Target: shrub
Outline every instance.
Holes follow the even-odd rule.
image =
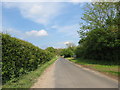
[[[11,35],[6,34],[2,34],[2,82],[5,83],[8,81],[20,76],[23,74],[27,73],[36,69],[37,69],[38,65],[40,65],[52,59],[53,57],[50,52],[43,50],[37,47],[26,41],[21,40],[10,36]]]

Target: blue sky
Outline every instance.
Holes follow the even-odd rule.
[[[81,19],[82,16],[84,12],[83,8],[85,4],[85,3],[81,2],[83,3],[64,2],[48,2],[42,3],[44,2],[35,3],[37,2],[32,3],[28,2],[10,2],[8,3],[2,3],[2,20],[3,32],[6,32],[10,34],[11,36],[19,38],[23,40],[25,40],[32,43],[37,46],[44,49],[51,46],[57,48],[62,48],[66,47],[65,42],[71,42],[77,45],[77,44],[79,40],[80,39],[78,33],[77,35],[77,30],[78,32],[80,25],[78,24],[83,22]]]

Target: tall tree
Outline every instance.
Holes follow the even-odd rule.
[[[85,10],[84,16],[81,18],[87,23],[82,24],[82,27],[79,28],[81,29],[77,32],[80,34],[81,38],[82,38],[86,37],[86,33],[90,31],[91,30],[98,28],[104,28],[104,30],[108,29],[112,29],[112,31],[114,27],[114,30],[118,30],[119,22],[118,22],[119,20],[118,19],[120,15],[119,13],[120,5],[119,7],[119,2],[111,3],[113,2],[94,2],[96,3],[91,3],[86,5]]]
[[[118,60],[118,58],[115,58],[119,56],[120,52],[118,51],[118,47],[120,47],[120,37],[119,33],[120,29],[119,26],[120,14],[119,9],[120,11],[120,2],[114,2],[116,3],[110,2],[94,2],[96,3],[91,3],[87,4],[86,9],[85,7],[85,12],[82,18],[85,22],[82,26],[78,32],[80,36],[81,40],[80,38],[79,44],[80,44],[76,51],[78,56],[81,55],[85,57],[86,58],[101,59],[116,60],[114,59]]]

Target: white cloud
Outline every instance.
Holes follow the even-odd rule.
[[[29,3],[31,2],[27,3],[24,3],[26,2],[22,3],[18,2],[20,3],[6,3],[2,4],[5,6],[3,7],[10,8],[18,8],[20,11],[22,16],[35,22],[41,24],[45,25],[49,24],[51,20],[52,20],[57,16],[59,15],[62,8],[64,7],[63,4],[59,3],[41,3],[43,2],[39,3],[40,2],[36,3],[38,2],[34,3]]]
[[[53,28],[57,30],[58,30],[59,33],[63,33],[70,36],[78,36],[77,30],[78,31],[80,26],[78,25],[80,24],[75,24],[71,25],[61,26],[55,25],[50,28]]]
[[[35,31],[37,30],[33,30],[25,33],[27,34],[25,35],[32,36],[39,36],[37,37],[42,36],[47,36],[48,35],[47,31],[43,30]]]
[[[67,41],[63,43],[66,45],[67,44],[71,44],[69,43],[71,42]]]
[[[38,30],[33,30],[25,32],[18,30],[17,30],[10,28],[2,28],[2,31],[1,32],[9,34],[14,37],[16,37],[22,39],[28,39],[41,37],[46,36],[48,35],[47,31],[43,30],[44,29],[37,31]]]

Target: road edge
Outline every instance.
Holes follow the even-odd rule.
[[[75,63],[65,58],[64,59],[78,67],[82,67],[82,69],[90,72],[94,72],[93,73],[102,77],[104,77],[113,81],[119,83],[119,81],[113,78],[111,78],[111,77],[104,74],[96,70],[94,70],[90,68],[85,67],[77,63]]]

